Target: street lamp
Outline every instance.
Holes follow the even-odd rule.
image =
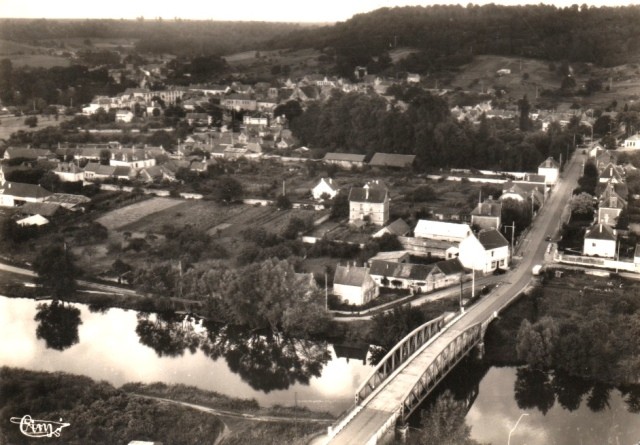
[[[524,416],[528,416],[530,414],[526,413],[522,413],[518,419],[516,423],[509,433],[508,440],[508,445],[510,445],[510,441],[512,433],[515,431],[519,423]]]

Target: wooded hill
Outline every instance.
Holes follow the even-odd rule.
[[[302,29],[305,25],[286,23],[252,22],[236,22],[179,20],[112,20],[108,19],[76,20],[44,19],[31,20],[25,19],[0,19],[0,39],[37,45],[45,45],[51,43],[57,45],[70,39],[132,39],[136,41],[135,49],[141,52],[177,54],[178,55],[227,54],[239,51],[254,49],[263,42],[294,30]]]
[[[559,8],[551,5],[501,6],[492,4],[484,6],[443,6],[382,8],[367,14],[359,14],[344,22],[331,26],[297,30],[281,37],[274,38],[270,43],[271,47],[314,48],[335,51],[337,66],[367,65],[372,59],[396,47],[414,47],[422,52],[408,56],[402,66],[410,71],[425,72],[446,66],[459,65],[468,61],[473,55],[488,54],[536,58],[556,61],[563,60],[595,63],[604,66],[613,66],[627,62],[631,56],[638,53],[638,22],[640,18],[640,6],[615,7],[579,7]]]

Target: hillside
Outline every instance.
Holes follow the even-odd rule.
[[[384,8],[365,14],[359,14],[344,22],[331,26],[297,30],[268,42],[270,47],[316,48],[335,53],[339,70],[341,59],[347,59],[349,66],[371,63],[372,59],[397,47],[415,47],[422,53],[407,58],[403,66],[411,71],[428,72],[465,63],[473,56],[490,54],[534,58],[546,60],[594,63],[603,66],[614,66],[631,61],[638,56],[640,47],[637,41],[637,24],[640,19],[640,6],[615,7],[558,8],[550,5],[508,6],[489,5],[464,7],[463,6],[425,6]]]

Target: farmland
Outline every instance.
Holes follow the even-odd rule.
[[[297,216],[303,218],[312,216],[315,212],[306,210],[295,210],[281,211],[271,206],[224,205],[209,201],[172,201],[178,204],[159,208],[154,212],[139,215],[136,221],[132,219],[123,224],[118,224],[118,229],[122,231],[139,232],[160,232],[165,225],[173,225],[177,227],[182,227],[189,225],[195,229],[213,234],[220,234],[225,237],[236,236],[245,229],[251,227],[263,227],[268,231],[277,233],[285,228],[291,216]],[[125,207],[114,212],[120,212],[129,208]],[[106,217],[113,217],[109,213]]]

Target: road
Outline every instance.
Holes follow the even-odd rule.
[[[561,216],[581,173],[583,155],[575,154],[554,190],[537,216],[515,255],[523,257],[508,273],[502,276],[503,283],[472,307],[458,320],[391,375],[384,384],[370,395],[353,419],[328,443],[335,444],[354,444],[367,443],[395,414],[413,387],[428,367],[459,333],[480,322],[484,322],[491,318],[494,312],[498,313],[528,286],[532,277],[531,270],[534,264],[542,264],[547,246],[546,237],[554,235],[558,228]]]

